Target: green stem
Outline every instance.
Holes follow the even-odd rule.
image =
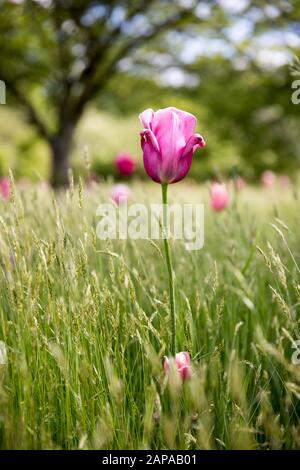
[[[169,281],[169,294],[170,302],[171,324],[171,353],[173,357],[175,357],[176,351],[176,323],[175,300],[175,291],[174,274],[170,249],[168,238],[167,216],[168,206],[167,198],[168,184],[162,184],[162,191],[163,213],[163,225],[164,237],[163,235],[165,255],[168,273]]]

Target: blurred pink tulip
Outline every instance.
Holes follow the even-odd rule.
[[[241,191],[246,186],[246,182],[244,178],[240,176],[237,176],[234,180],[235,189],[238,191]]]
[[[151,109],[146,110],[140,114],[140,120],[144,128],[141,133],[141,145],[143,152],[144,166],[147,173],[155,182],[164,184],[175,183],[181,180],[186,176],[190,169],[194,152],[199,147],[204,147],[205,143],[204,138],[200,135],[194,133],[197,122],[196,118],[191,114],[180,110],[173,107],[169,107],[155,112]]]
[[[120,175],[125,176],[129,176],[133,173],[134,173],[136,166],[136,164],[134,160],[129,154],[123,153],[117,156],[115,160],[115,164],[118,171]]]
[[[281,187],[281,188],[285,188],[289,186],[290,182],[290,178],[286,175],[280,175],[278,179],[279,179],[279,183]]]
[[[185,352],[181,352],[176,354],[175,361],[176,367],[178,371],[183,382],[191,377],[191,373],[190,358],[189,353]],[[170,359],[167,357],[165,357],[164,366],[164,370],[166,374],[167,374],[170,368]]]
[[[130,195],[130,190],[127,185],[119,184],[113,187],[111,192],[111,196],[115,203],[119,205],[126,203]]]
[[[223,183],[214,182],[211,186],[211,204],[212,208],[216,211],[221,211],[223,210],[229,205],[230,199],[229,193],[227,188],[225,184]]]
[[[262,173],[261,180],[262,184],[267,188],[269,188],[273,187],[276,181],[276,175],[273,171],[269,170],[267,170]]]
[[[51,187],[48,181],[44,180],[46,181],[40,181],[38,184],[38,189],[45,192],[49,191]]]
[[[3,199],[8,199],[10,194],[10,187],[9,180],[7,177],[3,177],[1,178],[0,179],[0,192]]]

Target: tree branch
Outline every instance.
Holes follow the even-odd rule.
[[[104,69],[98,74],[97,72],[89,74],[89,80],[86,81],[86,85],[75,106],[75,114],[81,114],[82,111],[85,105],[97,92],[103,88],[120,59],[127,55],[130,51],[152,39],[159,35],[163,30],[168,28],[177,24],[191,13],[191,10],[187,10],[185,9],[168,18],[168,19],[155,26],[152,32],[133,39],[124,45],[115,55]]]
[[[111,50],[122,34],[122,27],[125,21],[129,21],[135,16],[140,13],[145,14],[151,7],[156,0],[139,0],[127,11],[126,19],[119,24],[111,31],[106,29],[101,36],[97,35],[95,30],[90,31],[88,40],[90,44],[88,48],[89,52],[89,63],[78,79],[72,83],[68,81],[67,76],[65,82],[64,93],[60,105],[59,114],[60,126],[63,127],[65,123],[71,120],[77,121],[80,117],[85,104],[83,102],[77,105],[78,100],[74,96],[71,90],[79,84],[88,86],[91,77],[97,73],[97,68],[107,52]],[[69,12],[72,18],[81,29],[80,18],[82,12],[80,8],[70,8]],[[58,15],[61,7],[59,0],[54,0],[54,8]],[[106,20],[102,19],[98,24],[100,28],[104,26]],[[111,2],[109,8],[111,13],[116,2]],[[56,20],[55,28],[58,29]]]
[[[100,41],[98,45],[92,52],[89,65],[82,73],[79,79],[79,83],[83,83],[87,77],[88,78],[95,73],[100,58],[104,56],[108,49],[112,47],[120,36],[122,32],[122,28],[123,22],[121,22],[107,37],[104,41]],[[130,21],[133,17],[142,12],[144,13],[149,10],[149,9],[155,0],[143,0],[134,6],[135,7],[129,11],[126,17],[126,21]]]
[[[6,85],[8,89],[15,97],[18,101],[24,108],[27,113],[29,120],[29,122],[35,126],[39,133],[42,137],[49,141],[51,138],[50,134],[48,130],[35,109],[23,92],[20,91],[15,85],[12,80],[4,79]]]

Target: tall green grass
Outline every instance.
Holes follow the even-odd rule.
[[[192,354],[193,376],[183,386],[172,373],[167,381],[163,371],[163,356],[168,353],[170,339],[168,293],[168,283],[160,246],[147,241],[98,241],[96,235],[96,206],[109,199],[110,185],[102,183],[88,188],[71,188],[67,195],[55,196],[44,188],[15,190],[9,201],[0,202],[0,338],[7,351],[7,364],[0,365],[0,448],[33,449],[131,449],[135,448],[228,449],[300,448],[300,365],[292,364],[293,342],[299,338],[300,272],[299,268],[300,216],[297,190],[287,190],[283,193],[249,188],[234,197],[230,210],[220,214],[210,212],[207,188],[184,182],[170,188],[170,202],[205,202],[205,242],[203,250],[188,252],[181,241],[172,242],[176,280],[178,349]],[[132,186],[132,201],[149,203],[160,201],[159,185],[137,183]]]

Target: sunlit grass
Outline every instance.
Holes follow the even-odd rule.
[[[201,251],[186,252],[181,241],[171,242],[174,258],[178,315],[178,349],[192,354],[193,378],[182,386],[172,374],[168,383],[163,372],[163,355],[168,354],[170,337],[167,283],[164,262],[157,247],[147,241],[118,241],[107,243],[96,239],[96,209],[99,203],[109,200],[110,188],[107,183],[85,188],[81,196],[76,188],[56,199],[45,188],[16,190],[9,201],[1,201],[0,232],[1,269],[0,274],[0,339],[6,346],[8,362],[0,366],[0,442],[2,448],[109,448],[120,449],[143,448],[221,449],[250,448],[300,448],[299,406],[300,388],[300,366],[292,363],[293,341],[299,339],[299,240],[299,202],[296,190],[262,190],[248,188],[233,197],[231,208],[220,214],[211,213],[208,200],[208,188],[189,182],[170,187],[170,202],[205,202],[205,245]],[[160,187],[154,183],[142,184],[137,182],[132,185],[132,201],[151,203],[160,201]]]

